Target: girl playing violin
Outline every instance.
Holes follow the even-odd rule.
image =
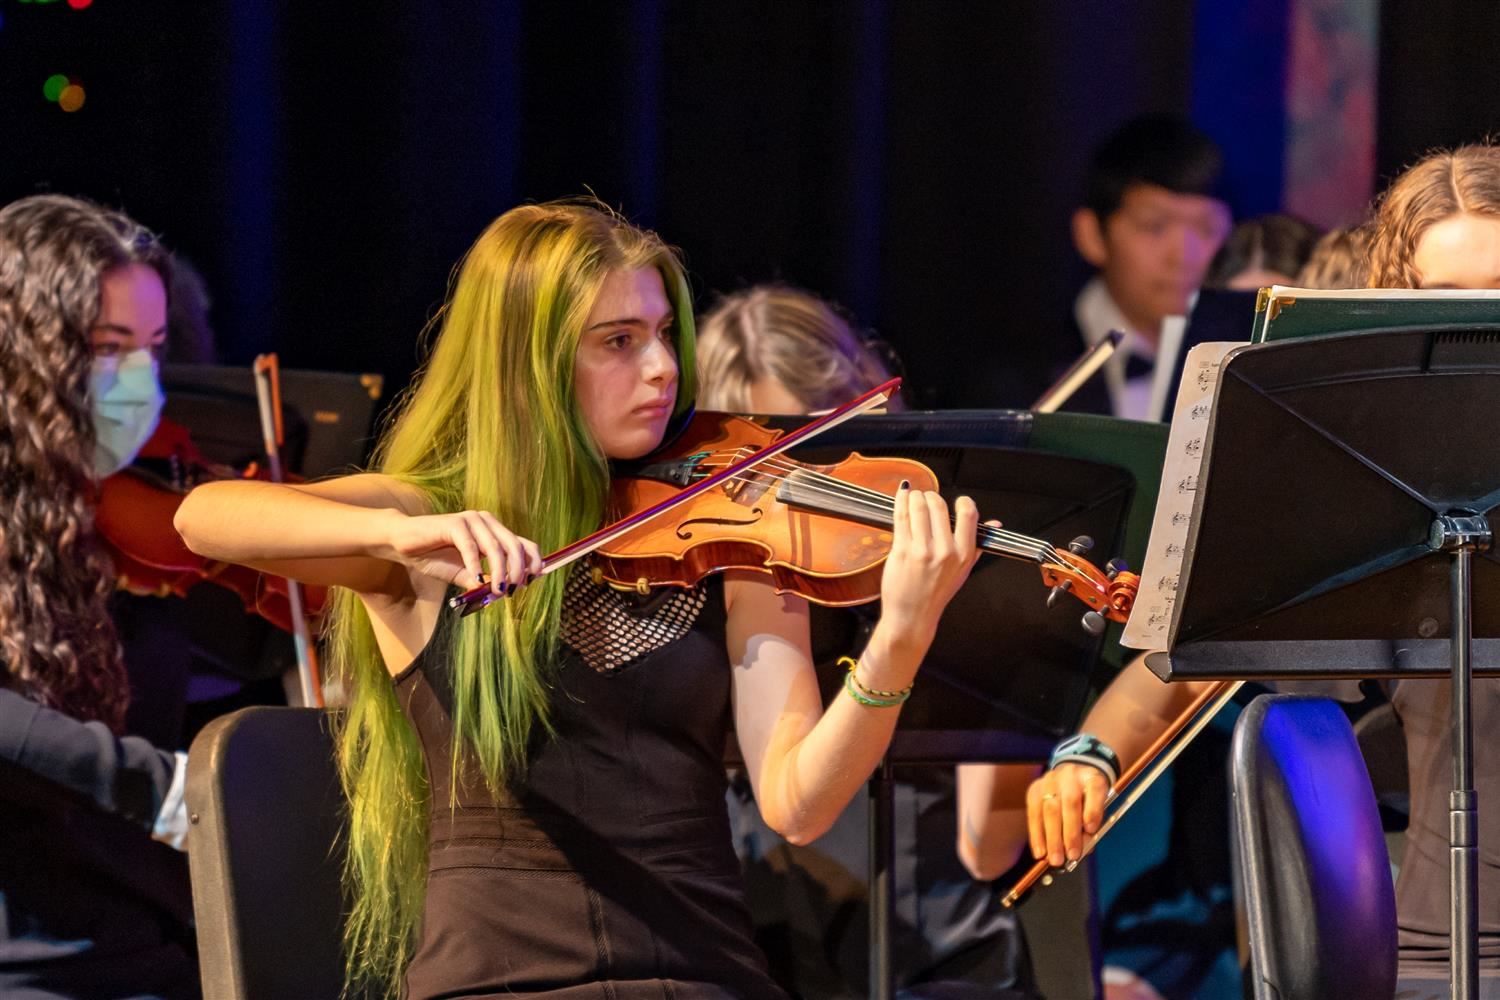
[[[337,588],[331,653],[352,694],[338,742],[350,810],[347,941],[350,979],[417,997],[471,995],[782,998],[752,943],[725,814],[722,753],[730,711],[764,815],[788,839],[803,844],[824,832],[879,760],[943,609],[975,561],[976,508],[960,499],[955,522],[939,496],[903,488],[882,587],[883,615],[858,666],[852,694],[823,709],[810,659],[807,608],[752,572],[733,572],[696,589],[625,596],[581,571],[540,575],[542,555],[595,530],[604,519],[611,461],[647,455],[693,402],[693,319],[687,284],[676,255],[657,238],[591,204],[558,203],[513,209],[491,224],[468,252],[451,291],[428,364],[378,448],[378,472],[296,487],[242,482],[203,485],[182,504],[176,524],[193,550]],[[485,583],[506,599],[465,618],[448,609],[450,589]]]

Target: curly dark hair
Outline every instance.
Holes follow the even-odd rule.
[[[45,195],[23,198],[0,209],[0,684],[80,719],[102,721],[119,733],[128,701],[128,686],[119,643],[105,604],[114,582],[111,566],[94,533],[93,427],[88,393],[91,362],[89,331],[99,314],[101,275],[116,267],[142,262],[167,277],[167,255],[152,234],[122,214],[70,197]]]

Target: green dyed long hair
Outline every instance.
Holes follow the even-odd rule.
[[[689,288],[677,255],[654,234],[635,228],[598,203],[561,202],[515,208],[491,223],[465,255],[438,321],[440,331],[422,374],[402,399],[376,453],[377,470],[420,487],[435,514],[474,509],[491,511],[510,529],[550,552],[600,527],[609,487],[607,461],[590,434],[575,395],[575,358],[585,322],[609,271],[656,267],[675,313],[679,416],[694,396],[693,318]],[[402,712],[362,603],[345,590],[334,595],[330,634],[331,663],[350,696],[337,736],[341,774],[350,812],[345,880],[348,903],[345,938],[349,987],[396,995],[416,941],[425,895],[429,814],[434,794],[453,791],[429,789],[420,742]],[[496,792],[523,767],[532,734],[549,729],[549,673],[557,648],[565,573],[550,574],[477,615],[447,618],[432,642],[441,644],[452,662],[454,747]]]

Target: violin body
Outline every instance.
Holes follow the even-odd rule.
[[[856,454],[833,466],[810,466],[780,458],[755,469],[595,551],[594,566],[602,578],[618,586],[644,591],[659,585],[692,586],[708,575],[732,567],[770,574],[778,591],[793,593],[825,606],[851,606],[878,599],[884,561],[889,554],[893,536],[888,527],[851,520],[847,514],[821,513],[822,506],[838,506],[838,498],[803,472],[822,473],[854,488],[872,490],[891,497],[905,479],[916,489],[935,490],[938,484],[932,471],[917,461],[897,458],[869,459]],[[698,413],[666,450],[639,463],[613,479],[609,519],[667,502],[695,477],[761,449],[781,436],[747,418],[716,413]],[[798,497],[808,502],[794,504],[783,499]]]
[[[672,503],[684,488],[751,456],[781,436],[745,417],[701,412],[662,451],[621,471],[612,482],[610,519],[617,520],[662,506],[672,508],[593,550],[595,572],[603,580],[644,593],[654,585],[692,586],[710,573],[735,567],[770,574],[778,591],[794,593],[823,606],[847,606],[870,602],[879,596],[883,564],[890,551],[894,497],[904,479],[915,489],[937,490],[935,473],[915,460],[892,457],[867,458],[856,453],[835,465],[813,466],[778,455],[681,504]],[[1106,574],[1082,557],[1092,540],[1076,539],[1071,550],[1001,529],[982,525],[976,542],[983,551],[1036,562],[1053,603],[1066,592],[1092,609],[1084,627],[1097,634],[1108,620],[1125,621],[1138,589],[1139,576],[1114,567]]]
[[[289,633],[293,626],[285,581],[242,566],[208,560],[190,551],[172,525],[174,516],[187,490],[201,482],[232,476],[234,471],[213,465],[196,452],[186,429],[163,418],[133,465],[101,480],[94,523],[113,561],[119,588],[135,594],[150,596],[185,596],[191,588],[206,582],[232,590],[248,610]],[[309,588],[308,610],[311,615],[319,612],[326,594],[322,588]]]

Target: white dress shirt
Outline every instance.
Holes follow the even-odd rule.
[[[1103,370],[1114,416],[1131,419],[1157,419],[1148,412],[1151,406],[1156,349],[1154,342],[1135,331],[1111,296],[1102,276],[1095,276],[1081,290],[1075,301],[1074,315],[1086,346],[1092,346],[1105,338],[1112,329],[1125,332],[1125,337],[1115,352],[1104,365]],[[1130,365],[1132,357],[1146,363],[1147,369],[1131,378],[1126,368],[1139,368],[1140,364]]]

